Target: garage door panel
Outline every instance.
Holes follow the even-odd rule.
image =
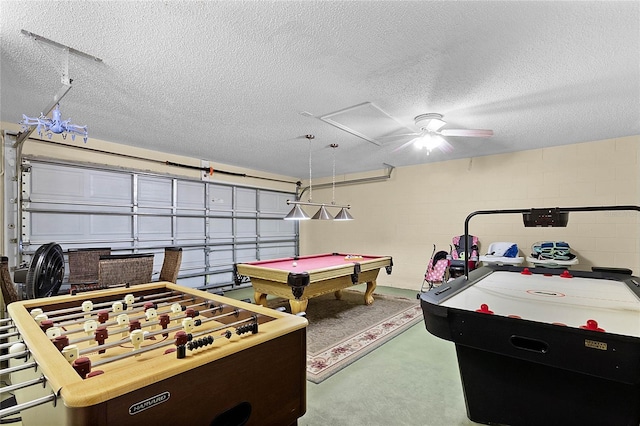
[[[234,286],[232,270],[234,263],[296,255],[298,227],[294,222],[281,220],[290,209],[285,200],[295,198],[295,194],[176,177],[86,164],[68,163],[24,157],[21,188],[24,201],[19,210],[23,244],[22,261],[28,262],[39,245],[54,241],[60,243],[65,251],[72,248],[110,247],[113,253],[155,253],[153,275],[157,280],[162,264],[164,248],[171,246],[183,247],[183,254],[178,283],[198,287]],[[6,223],[19,222],[13,218]]]

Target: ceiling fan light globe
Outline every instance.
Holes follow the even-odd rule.
[[[414,144],[417,149],[425,149],[429,152],[436,148],[437,148],[445,144],[445,140],[441,136],[434,134],[429,133],[417,139]]]
[[[441,146],[445,141],[444,140],[441,136],[433,134],[429,135],[425,138],[425,147],[430,151]]]

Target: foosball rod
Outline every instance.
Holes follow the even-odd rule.
[[[8,325],[0,326],[0,332],[16,328],[15,324],[12,324]]]
[[[12,337],[19,336],[20,334],[20,332],[10,332],[12,333],[8,333],[0,334],[0,340],[4,340],[9,338]]]
[[[19,340],[15,341],[9,342],[1,344],[0,345],[0,350],[9,348],[10,347],[17,343],[24,343],[23,340]]]
[[[216,307],[212,301],[206,301],[201,303],[189,305],[185,307],[180,307],[186,310],[201,306],[213,306],[212,308],[200,311],[198,313],[204,313],[217,310],[221,310],[228,306],[223,304]],[[65,329],[65,335],[68,335],[86,332],[85,328],[78,328],[74,329]],[[93,340],[93,335],[74,339],[68,343],[73,344],[85,341]],[[160,320],[151,321],[145,320],[145,326],[161,325]],[[108,321],[98,325],[106,327],[120,324],[116,321]],[[115,330],[110,330],[110,334],[115,334],[130,331],[126,328],[122,328]],[[146,315],[142,314],[127,318],[130,320],[135,320],[146,319]],[[170,319],[172,320],[176,320],[187,317],[187,314],[181,314]],[[169,311],[165,312],[163,311],[159,311],[157,316],[174,313]],[[159,306],[158,309],[167,307],[166,305],[164,306]]]
[[[0,362],[6,361],[10,359],[19,358],[20,358],[24,357],[25,359],[30,355],[30,351],[27,349],[24,350],[19,352],[6,354],[0,356]]]
[[[31,368],[36,368],[37,366],[37,362],[33,361],[33,362],[26,363],[18,366],[3,368],[5,369],[0,369],[0,375],[9,374]]]
[[[55,310],[45,312],[45,313],[53,315],[73,313],[78,313],[84,316],[85,312],[79,312],[82,308],[82,306],[78,306],[74,307]],[[156,300],[159,298],[173,295],[178,296],[184,294],[174,291],[168,291],[168,292],[153,294],[154,298],[148,300]],[[119,301],[123,301],[123,297],[122,299],[115,299],[111,301],[108,301],[94,304],[93,307],[96,308],[110,307],[114,303]],[[143,296],[134,296],[134,304],[144,303],[146,301]],[[99,309],[94,309],[95,312]]]
[[[75,315],[76,319],[71,319],[71,320],[58,323],[54,323],[55,326],[64,327],[71,325],[79,324],[85,321],[91,317],[95,313],[99,314],[101,311],[92,311],[85,314],[89,316],[89,318],[85,317],[80,318],[81,315]],[[146,308],[141,305],[135,307],[132,309],[124,310],[120,312],[116,312],[112,310],[107,313],[110,314],[132,314],[143,312]],[[180,296],[167,297],[169,298],[159,299],[161,300],[157,305],[156,309],[161,308],[169,307],[172,305],[167,301],[181,297]],[[188,299],[182,299],[173,303],[184,302],[191,302],[195,301],[195,298],[190,298]],[[198,303],[196,304],[186,306],[188,307],[193,307],[205,305],[211,302],[207,301],[205,302]]]
[[[74,324],[84,320],[88,316],[94,315],[105,309],[93,309],[89,311],[78,312],[71,314],[53,317],[49,319],[58,321],[58,324],[62,326]],[[150,300],[146,300],[142,302],[136,302],[131,304],[131,309],[127,309],[126,312],[138,312],[144,308],[144,304],[150,302],[154,301],[157,303],[165,302],[169,300],[179,299],[183,295],[174,295]],[[120,302],[117,300],[104,307],[112,307],[115,302]],[[184,300],[196,300],[194,298],[181,299]],[[49,312],[44,312],[44,313],[49,317]]]
[[[91,364],[91,368],[96,367],[125,358],[163,347],[171,344],[175,344],[175,339],[173,340],[168,340],[140,348],[127,353],[117,355]],[[254,318],[249,318],[225,325],[210,330],[206,330],[190,334],[193,336],[198,336],[208,334],[230,328],[249,321],[254,321]]]
[[[139,308],[129,311],[123,311],[122,314],[136,314],[140,313],[140,315],[130,317],[130,319],[145,319],[144,308]],[[83,318],[73,321],[66,322],[63,324],[54,323],[54,326],[63,327],[67,325],[71,325],[85,323],[88,319],[86,318]],[[186,306],[184,310],[201,306],[205,306],[209,304],[213,304],[213,301],[206,301],[204,302],[198,303]],[[74,329],[66,329],[64,334],[72,334],[86,331],[81,327]],[[100,323],[100,325],[107,326],[116,325],[117,321],[112,320],[104,323]],[[171,307],[168,303],[159,305],[156,309]],[[169,313],[169,311],[166,312],[162,311],[158,311],[158,314]]]
[[[17,390],[38,384],[42,383],[46,383],[47,380],[44,375],[43,375],[38,378],[15,384],[7,386],[0,388],[0,393],[10,393]]]
[[[90,347],[80,350],[78,355],[84,355],[88,353],[95,352],[96,349],[103,350],[129,343],[129,339],[124,338],[120,340],[95,347],[90,346]],[[179,331],[183,329],[183,325],[178,325],[155,331],[146,331],[146,338],[162,334],[167,334],[174,331]],[[232,315],[238,316],[239,312],[236,308],[234,311],[201,320],[201,323],[220,319]],[[86,341],[93,340],[94,336],[88,336],[68,341],[70,345],[80,343]],[[117,335],[117,334],[130,331],[129,327],[124,327],[119,329],[109,331],[110,335]],[[201,311],[200,313],[204,313],[221,309],[223,309],[228,305],[220,305],[216,307]],[[146,322],[145,327],[148,327],[161,324],[159,321]],[[182,315],[171,320],[173,320],[186,318],[186,315]]]
[[[49,315],[60,311],[51,311],[45,312],[38,308],[39,312],[33,312],[37,309],[33,309],[30,313],[36,319],[38,313],[42,313],[46,318],[52,321],[56,321],[55,325],[63,327],[69,325],[80,323],[93,316],[99,315],[101,312],[107,310],[102,308],[112,308],[109,313],[113,312],[113,305],[118,302],[122,302],[122,300],[116,300],[111,302],[107,302],[100,305],[99,309],[94,309],[97,305],[91,307],[91,310],[87,311],[78,312],[78,309],[82,309],[82,306],[74,308],[68,308],[77,311],[72,314],[57,316],[51,316]],[[151,301],[159,302],[183,298],[183,294],[174,294],[176,295],[159,298],[155,298],[132,303],[130,304],[128,309],[123,311],[123,313],[139,312],[143,309],[143,305]],[[164,293],[161,295],[173,294],[170,292]],[[187,300],[195,300],[195,298],[188,298]],[[125,301],[123,305],[127,306]]]
[[[12,415],[17,414],[24,410],[44,404],[49,402],[53,402],[55,407],[57,399],[56,395],[52,393],[52,394],[23,403],[19,404],[0,410],[0,419]]]

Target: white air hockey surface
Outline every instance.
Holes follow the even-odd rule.
[[[475,311],[484,303],[496,315],[505,316],[516,315],[523,319],[544,323],[558,323],[577,328],[586,324],[588,320],[594,320],[605,332],[640,338],[640,299],[622,282],[610,280],[578,277],[566,278],[557,275],[547,276],[540,274],[525,275],[518,272],[495,271],[469,287],[442,302],[439,306]]]

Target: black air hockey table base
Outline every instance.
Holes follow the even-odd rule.
[[[640,425],[640,387],[566,370],[533,363],[519,359],[461,345],[456,345],[456,349],[463,386],[468,419],[483,424],[552,426],[591,425],[611,426],[615,425],[636,426]]]

